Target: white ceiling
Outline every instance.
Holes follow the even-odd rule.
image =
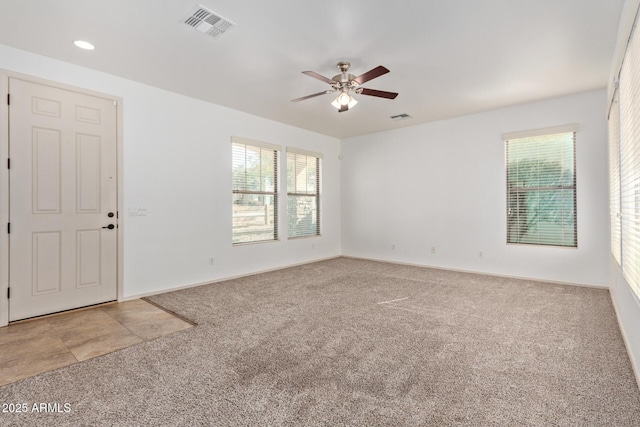
[[[546,98],[607,87],[623,0],[325,0],[321,1],[273,0],[0,0],[0,43],[141,82],[331,136],[342,138],[454,117]],[[322,91],[329,85],[300,73],[310,69],[330,78],[337,73],[336,62],[348,59],[356,76],[382,64],[392,72],[362,85],[367,88],[400,92],[395,100],[358,95],[359,104],[349,111],[340,114],[329,104],[335,96],[325,95],[293,104],[289,100]],[[238,25],[234,29],[215,39],[204,35],[181,22],[199,3]],[[81,51],[71,43],[79,38],[94,43],[95,51]],[[397,122],[388,117],[405,112],[414,118]]]

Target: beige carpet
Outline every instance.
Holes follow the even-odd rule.
[[[0,414],[0,425],[111,425],[334,426],[347,425],[426,426],[483,425],[640,426],[640,397],[607,291],[341,258],[157,296],[149,299],[199,324],[194,328],[0,388],[0,403],[68,403],[71,412]]]

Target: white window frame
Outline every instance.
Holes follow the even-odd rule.
[[[618,266],[622,266],[621,215],[621,173],[620,164],[620,114],[619,91],[616,87],[610,109],[608,122],[609,132],[609,171],[610,193],[610,222],[611,244],[611,252]]]
[[[502,135],[505,146],[506,188],[506,203],[507,227],[506,240],[507,244],[562,247],[567,248],[577,248],[578,244],[577,207],[576,135],[580,127],[576,124],[566,125],[518,132],[506,133]],[[532,142],[557,135],[567,136],[567,134],[572,134],[573,143],[572,152],[572,184],[568,184],[545,186],[510,186],[510,147],[514,144]],[[572,204],[573,230],[567,235],[574,238],[565,240],[564,231],[567,228],[560,224],[560,229],[556,233],[548,229],[529,234],[528,229],[524,234],[520,231],[517,237],[512,236],[513,231],[521,229],[519,220],[521,208],[519,202],[515,208],[511,204],[514,198],[518,201],[521,197],[530,194],[534,195],[555,192],[565,193],[568,189],[573,191]],[[534,156],[540,153],[532,153],[532,161],[539,158]],[[530,235],[525,239],[521,238],[525,235]],[[514,215],[518,217],[514,223]]]
[[[279,203],[279,159],[282,148],[281,146],[264,142],[233,136],[231,137],[232,147],[232,241],[233,246],[248,244],[279,241],[279,229],[278,225],[279,217],[278,213]],[[244,146],[246,151],[246,147],[256,148],[273,152],[273,166],[272,191],[266,188],[262,188],[264,184],[262,181],[263,177],[261,172],[261,190],[248,189],[245,182],[244,187],[237,185],[233,170],[235,151],[234,146]],[[257,231],[254,235],[247,233],[249,237],[248,239],[237,240],[235,233],[236,228],[235,221],[242,214],[236,210],[235,197],[238,195],[245,195],[258,198],[272,196],[273,200],[272,206],[273,212],[273,232],[269,234],[271,238],[255,239],[256,236],[264,235],[264,232]],[[266,222],[269,218],[267,205],[264,205]]]

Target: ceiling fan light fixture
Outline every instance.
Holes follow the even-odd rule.
[[[346,91],[343,91],[336,99],[340,105],[344,106],[349,104],[349,103],[352,98]]]
[[[359,102],[354,98],[347,92],[343,92],[334,99],[331,104],[336,108],[340,110],[342,107],[347,106],[349,110]]]

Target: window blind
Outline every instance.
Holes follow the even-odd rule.
[[[575,143],[576,131],[546,134],[533,130],[530,137],[520,133],[507,135],[506,142],[507,188],[507,243],[543,245],[577,247],[576,194],[575,163]]]
[[[622,270],[625,278],[636,295],[640,297],[640,38],[634,29],[628,44],[620,75],[619,99],[620,105],[620,198],[621,214]]]
[[[232,243],[236,244],[278,240],[277,220],[278,216],[278,158],[279,146],[236,137],[232,137],[232,200],[233,214]]]
[[[619,266],[621,263],[621,225],[620,202],[620,116],[619,91],[616,91],[611,106],[608,125],[609,129],[609,166],[610,198],[610,222],[611,244],[611,252]]]
[[[292,148],[287,148],[287,186],[288,208],[288,238],[314,236],[320,235],[320,176],[322,155]]]

